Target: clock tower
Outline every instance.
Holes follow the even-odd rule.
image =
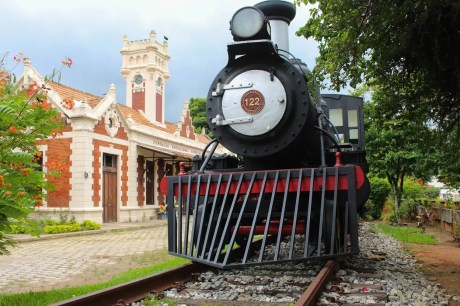
[[[148,39],[143,40],[129,41],[126,34],[123,39],[123,46],[121,50],[122,62],[121,73],[126,83],[126,105],[137,110],[142,111],[147,119],[153,123],[164,124],[165,83],[169,76],[168,64],[170,57],[168,54],[168,43],[166,37],[162,44],[156,42],[156,34],[152,30]]]

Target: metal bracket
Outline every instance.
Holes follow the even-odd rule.
[[[248,123],[253,122],[253,117],[244,117],[228,119],[224,119],[219,113],[215,118],[213,118],[211,122],[216,124],[218,126],[228,125],[233,124],[237,124]]]
[[[253,85],[252,81],[248,83],[235,85],[236,84],[229,85],[231,84],[227,84],[217,83],[216,88],[216,90],[212,92],[212,96],[218,96],[223,94],[225,90],[239,89],[244,88],[251,88]]]

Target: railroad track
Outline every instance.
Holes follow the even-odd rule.
[[[277,267],[267,265],[254,270],[252,274],[235,270],[219,270],[196,264],[191,264],[139,280],[59,303],[54,305],[129,305],[133,302],[141,300],[148,295],[152,295],[187,306],[204,304],[225,305],[273,305],[282,304],[334,306],[384,305],[388,303],[395,305],[447,305],[451,297],[434,284],[427,281],[416,269],[412,258],[400,250],[400,244],[388,239],[384,239],[364,226],[360,234],[361,251],[359,255],[342,259],[338,263],[332,260],[318,264],[316,268],[311,264],[302,267],[301,263],[293,264],[284,263]],[[278,297],[287,296],[294,297],[290,302],[273,299],[269,301],[241,300],[242,295],[250,296],[251,292],[256,296],[265,292],[266,296]],[[224,283],[228,284],[221,291],[235,291],[238,295],[227,299],[210,296]],[[239,280],[232,279],[231,274],[238,276]],[[132,305],[142,305],[140,302]]]
[[[174,287],[177,282],[182,282],[197,273],[201,273],[208,268],[199,264],[192,263],[157,274],[139,279],[126,283],[97,291],[83,296],[77,297],[54,304],[51,306],[89,306],[128,305],[133,302],[141,300],[151,294],[155,294]]]
[[[102,305],[128,305],[152,295],[163,297],[174,300],[181,304],[190,305],[199,305],[203,303],[220,303],[228,305],[268,304],[263,301],[240,301],[233,299],[222,300],[201,298],[199,293],[204,294],[213,291],[205,288],[198,288],[197,283],[208,274],[222,275],[226,273],[237,274],[233,271],[217,271],[196,263],[192,263],[177,268],[127,283],[105,289],[79,297],[53,304],[53,306],[77,306],[88,305],[97,306]],[[295,270],[295,267],[303,264],[289,265],[287,269],[281,267],[269,270],[259,267],[250,270],[252,274],[239,274],[240,279],[245,279],[253,282],[252,287],[243,281],[240,285],[248,287],[254,294],[261,295],[296,296],[296,305],[314,305],[317,298],[328,281],[333,275],[337,267],[337,261],[329,260],[323,266],[317,265],[319,269],[316,276],[304,277],[305,272],[312,274],[312,270],[303,271]],[[284,281],[289,284],[290,289],[280,290],[278,286],[267,286],[271,279],[278,279],[284,273]],[[293,275],[304,281],[299,284],[303,289],[299,290]],[[270,302],[271,305],[287,303],[282,298],[280,302]],[[171,292],[181,293],[175,297],[171,297]],[[237,284],[233,283],[235,292],[243,290],[236,288]],[[196,297],[190,298],[190,293]],[[246,295],[251,293],[246,290]],[[283,286],[282,280],[279,285]]]
[[[163,298],[188,306],[209,303],[221,305],[273,305],[291,303],[297,305],[384,305],[388,299],[384,284],[385,280],[383,275],[379,274],[374,267],[376,262],[384,262],[385,258],[384,251],[372,250],[363,250],[364,256],[358,256],[339,261],[331,260],[318,263],[311,262],[285,263],[273,265],[253,266],[237,269],[221,270],[195,263],[189,264],[154,275],[58,303],[53,306],[106,305],[127,305],[142,300],[148,296],[155,296],[158,300]]]

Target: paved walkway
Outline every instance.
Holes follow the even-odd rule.
[[[101,230],[53,235],[45,235],[39,238],[34,238],[27,235],[14,235],[14,239],[18,242],[17,247],[11,249],[11,255],[0,256],[0,292],[18,292],[47,289],[61,287],[65,284],[74,284],[81,283],[81,279],[104,269],[109,272],[111,266],[115,270],[119,270],[121,266],[129,266],[127,262],[133,256],[167,248],[167,229],[165,219],[139,223],[120,223],[104,224]],[[146,266],[153,263],[145,262]],[[79,278],[80,281],[71,281]]]

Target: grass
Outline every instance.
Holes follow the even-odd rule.
[[[95,284],[46,291],[31,292],[14,294],[0,295],[0,305],[3,306],[21,305],[32,306],[41,306],[59,302],[68,299],[113,286],[156,273],[182,265],[190,261],[180,258],[173,258],[150,266],[138,268],[121,273],[113,277],[107,281]]]
[[[438,243],[437,238],[430,234],[423,233],[423,229],[417,228],[406,227],[398,226],[390,226],[381,224],[376,226],[376,231],[389,235],[398,240],[407,243],[423,244],[432,245]]]

